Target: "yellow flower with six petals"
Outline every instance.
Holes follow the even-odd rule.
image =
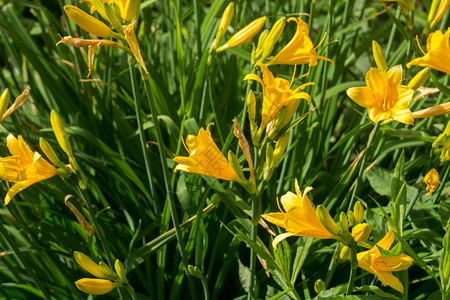
[[[385,285],[387,285],[400,292],[403,293],[404,289],[398,278],[391,273],[393,271],[401,271],[409,268],[414,260],[409,256],[403,253],[396,256],[390,256],[384,257],[378,248],[379,247],[387,251],[388,251],[394,241],[395,236],[390,227],[389,230],[385,237],[378,242],[372,249],[363,252],[357,253],[358,266],[366,271],[376,275],[381,282]]]
[[[273,240],[273,247],[276,249],[277,244],[288,237],[293,236],[298,236],[313,237],[323,239],[339,239],[336,235],[327,230],[318,218],[309,198],[308,198],[307,193],[313,189],[312,187],[307,187],[302,194],[296,179],[295,186],[296,194],[289,192],[281,197],[281,204],[285,211],[284,213],[280,207],[281,212],[264,214],[262,216],[265,220],[274,224],[287,230],[287,232],[279,235]]]
[[[49,178],[57,174],[58,172],[56,168],[48,162],[37,152],[33,152],[20,134],[17,139],[10,133],[7,138],[7,146],[12,156],[0,158],[0,178],[3,180],[16,183],[8,191],[5,198],[5,205],[7,205],[15,195],[35,183]]]
[[[413,97],[414,90],[401,84],[402,80],[402,67],[398,65],[385,72],[377,68],[371,68],[366,75],[365,79],[367,86],[363,87],[354,87],[347,90],[347,95],[355,102],[359,105],[368,109],[369,118],[376,123],[380,121],[389,119],[391,118],[402,123],[409,124],[414,124],[414,119],[408,107]]]
[[[255,80],[262,84],[263,92],[263,99],[261,123],[261,128],[263,128],[270,122],[276,118],[283,106],[290,108],[294,106],[293,103],[299,102],[300,99],[306,99],[310,104],[311,98],[307,93],[301,91],[308,85],[313,83],[308,83],[300,86],[294,90],[291,90],[291,83],[287,80],[279,77],[275,78],[265,64],[258,63],[263,76],[262,80],[257,74],[249,74],[245,76],[244,80]],[[288,110],[292,111],[293,109]]]
[[[228,161],[218,148],[213,139],[209,130],[210,123],[206,130],[204,128],[200,128],[198,136],[190,135],[186,138],[186,148],[190,155],[187,157],[177,156],[173,160],[178,163],[174,171],[180,170],[214,177],[225,180],[234,181],[240,181],[238,176]]]

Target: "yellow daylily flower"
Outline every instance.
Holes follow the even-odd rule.
[[[401,271],[409,268],[414,260],[409,256],[403,253],[399,255],[395,256],[382,257],[382,255],[378,247],[388,251],[394,241],[395,236],[390,227],[389,230],[385,237],[381,240],[372,249],[363,252],[357,253],[358,266],[366,271],[376,275],[381,282],[385,285],[387,285],[402,293],[404,292],[403,286],[397,277],[396,277],[390,272],[395,271]]]
[[[210,123],[206,130],[202,127],[199,131],[198,136],[193,135],[189,135],[186,140],[186,148],[190,155],[187,157],[177,156],[173,160],[178,163],[174,171],[181,170],[189,172],[201,174],[225,180],[234,181],[240,181],[238,176],[225,157],[218,148],[213,139],[209,130]]]
[[[79,290],[80,290],[85,293],[95,295],[102,295],[110,292],[116,287],[122,286],[123,284],[119,282],[113,282],[105,279],[83,278],[75,282],[75,284]]]
[[[15,195],[33,184],[51,177],[57,174],[57,169],[43,158],[38,152],[33,152],[28,145],[23,139],[20,134],[17,139],[10,133],[7,138],[7,146],[12,156],[0,158],[0,179],[11,182],[15,182],[15,184],[10,188],[5,197],[5,205],[7,205]]]
[[[424,175],[423,182],[427,185],[426,190],[429,190],[429,193],[425,196],[430,196],[437,188],[439,184],[439,174],[436,169],[432,168],[425,176]]]
[[[391,118],[399,122],[407,124],[414,124],[414,119],[408,107],[413,97],[414,90],[401,84],[402,80],[402,67],[398,65],[385,72],[377,68],[371,68],[368,72],[365,79],[367,86],[363,87],[357,87],[351,88],[346,91],[348,96],[359,105],[368,109],[369,118],[376,123],[380,121],[389,119]]]
[[[279,207],[281,212],[264,214],[262,216],[265,220],[278,226],[286,229],[287,232],[279,235],[273,240],[273,247],[276,249],[277,244],[288,237],[293,236],[298,236],[313,237],[323,239],[337,239],[338,237],[327,229],[320,221],[307,195],[307,193],[313,189],[312,187],[307,187],[302,194],[296,179],[295,186],[296,194],[289,192],[281,197],[281,203],[285,212]]]
[[[325,60],[331,62],[334,66],[334,62],[330,59],[322,56],[317,56],[316,50],[322,42],[315,47],[308,34],[308,24],[300,18],[293,17],[288,19],[288,21],[295,21],[297,24],[297,28],[296,32],[290,42],[271,60],[267,63],[268,65],[277,64],[287,64],[291,65],[300,64],[309,64],[309,66],[317,66],[317,60],[320,59]]]
[[[270,122],[276,118],[283,106],[286,106],[293,115],[293,106],[297,107],[300,99],[306,99],[309,105],[311,98],[307,93],[301,91],[308,85],[313,83],[308,83],[300,86],[294,90],[291,90],[291,83],[287,80],[279,77],[275,78],[265,64],[258,63],[263,76],[262,80],[257,74],[249,74],[245,76],[244,80],[255,80],[262,84],[263,92],[263,98],[261,122],[261,128],[263,128]]]
[[[415,65],[423,67],[430,67],[437,70],[445,73],[450,74],[450,30],[448,30],[444,35],[439,29],[429,35],[427,39],[427,54],[421,49],[424,55],[424,56],[414,59],[410,62],[405,65],[409,68],[411,65]]]

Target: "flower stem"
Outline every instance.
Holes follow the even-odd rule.
[[[135,80],[136,79],[135,70],[131,63],[129,61],[129,65],[130,77],[132,86],[134,102],[135,106],[135,111],[137,122],[142,153],[143,153],[145,168],[150,189],[151,196],[154,198],[154,184],[152,180],[152,176],[149,155],[147,149],[144,132],[142,125],[142,119],[140,111],[141,109],[140,99],[137,95],[137,86]],[[155,214],[159,215],[159,208],[156,202],[158,201],[153,201],[154,203]]]
[[[356,252],[357,249],[355,248],[357,247],[356,243],[353,238],[351,241],[351,267],[350,276],[347,289],[346,295],[351,295],[353,291],[355,278],[357,268],[358,264]]]
[[[193,281],[187,270],[188,261],[185,248],[185,244],[181,233],[179,221],[174,197],[173,196],[174,194],[171,188],[170,181],[169,171],[167,163],[167,159],[164,142],[161,132],[160,125],[151,89],[149,79],[150,81],[149,75],[144,75],[148,77],[146,78],[143,77],[148,103],[150,108],[155,129],[156,133],[158,149],[159,151],[163,174],[165,188],[166,190],[170,205],[170,213],[173,225],[174,225],[175,233],[179,247],[180,254],[185,268],[185,272],[187,276],[190,288],[191,295],[193,299],[197,299],[195,286]]]
[[[255,279],[256,261],[256,254],[254,250],[250,246],[250,268],[251,274],[248,293],[247,298],[247,300],[256,299],[257,299],[256,295],[253,295],[254,283]],[[252,195],[252,226],[251,237],[252,241],[256,242],[257,240],[257,228],[258,224],[254,225],[254,220],[258,217],[256,216],[257,210],[256,208],[257,204],[258,198],[256,195]]]

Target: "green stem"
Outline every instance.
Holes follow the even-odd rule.
[[[356,194],[358,187],[362,177],[366,160],[367,157],[373,142],[379,130],[381,122],[376,123],[376,124],[369,137],[367,145],[365,149],[365,153],[363,155],[362,161],[359,169],[358,176],[356,180],[355,186],[354,186],[347,211],[351,210],[352,207],[354,203],[354,198]]]
[[[208,285],[206,280],[203,276],[201,279],[201,281],[203,286],[204,294],[204,300],[209,300],[210,298],[208,287]]]
[[[356,247],[357,247],[356,243],[353,238],[351,241],[351,268],[349,281],[347,290],[346,295],[351,295],[353,291],[355,278],[357,268],[358,264],[356,250],[357,250]]]
[[[138,127],[139,135],[141,146],[141,150],[143,154],[145,168],[149,185],[152,198],[156,197],[155,196],[154,191],[155,190],[154,185],[152,178],[152,174],[151,169],[149,155],[144,134],[144,130],[142,125],[141,108],[140,97],[137,96],[137,86],[135,81],[136,77],[135,70],[133,66],[130,62],[128,62],[129,66],[130,76],[132,87],[133,96],[135,107],[136,120]],[[155,214],[158,215],[160,210],[158,204],[157,206],[157,201],[153,201],[154,208],[155,210]]]
[[[252,247],[251,249],[250,247],[250,271],[251,271],[248,295],[247,296],[247,300],[256,299],[257,299],[256,295],[253,294],[254,284],[255,279],[256,261],[256,254]],[[257,210],[256,208],[257,204],[258,198],[256,195],[252,195],[252,226],[251,237],[252,241],[257,242],[257,228],[258,224],[254,224],[254,220],[258,218],[258,216],[256,216]]]
[[[162,136],[158,117],[150,85],[149,78],[149,74],[148,77],[143,79],[145,86],[146,93],[149,106],[151,111],[152,117],[154,124],[157,139],[157,143],[161,161],[165,187],[169,201],[170,205],[170,213],[176,236],[179,247],[181,258],[183,262],[189,283],[191,295],[193,299],[197,299],[195,286],[193,281],[187,270],[188,263],[188,259],[185,250],[185,244],[181,233],[179,221],[174,197],[174,193],[171,188],[170,181],[169,169],[167,163],[167,158],[165,150],[165,145]]]

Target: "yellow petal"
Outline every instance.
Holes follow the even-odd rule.
[[[76,262],[85,270],[94,276],[99,278],[103,278],[107,277],[98,264],[97,264],[89,258],[89,257],[82,253],[77,251],[74,251],[74,257]]]
[[[395,277],[392,273],[388,272],[378,272],[375,274],[381,282],[385,285],[389,286],[398,291],[402,293],[404,292],[404,290],[403,286],[397,277]]]
[[[346,92],[349,97],[355,102],[359,105],[366,108],[370,107],[373,105],[374,99],[373,95],[371,91],[368,87],[352,87],[354,88],[349,88]]]
[[[29,180],[25,180],[27,181],[20,181],[15,183],[8,191],[6,195],[4,200],[6,205],[9,203],[16,194],[24,190],[28,187],[38,181]]]
[[[284,224],[285,218],[285,213],[281,213],[283,212],[279,213],[274,213],[262,214],[261,216],[267,221],[275,225],[280,227],[285,228],[285,222]]]
[[[389,70],[386,74],[387,76],[391,81],[394,85],[401,85],[402,81],[403,72],[402,67],[401,65],[397,65],[389,69]]]
[[[283,240],[291,236],[293,236],[297,235],[296,233],[286,232],[287,233],[283,233],[275,237],[275,239],[273,241],[272,245],[275,250],[277,249],[277,244]]]

